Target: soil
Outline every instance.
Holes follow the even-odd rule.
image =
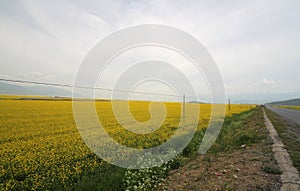
[[[281,183],[280,182],[280,175],[276,174],[271,174],[266,171],[278,168],[273,158],[270,148],[263,144],[261,145],[257,144],[250,147],[245,148],[228,153],[223,153],[216,156],[206,155],[200,156],[183,167],[179,169],[172,171],[169,177],[165,181],[165,187],[169,190],[224,190],[280,190]]]
[[[224,151],[216,153],[210,153],[199,156],[185,165],[178,169],[171,171],[169,176],[164,181],[159,190],[167,190],[171,191],[188,190],[192,191],[207,190],[219,191],[224,190],[237,190],[242,191],[247,190],[280,190],[281,184],[280,175],[281,173],[272,152],[272,142],[270,138],[268,138],[260,141],[249,146],[247,145],[243,145],[239,148],[228,151]],[[265,127],[255,127],[257,123],[253,119],[247,126],[253,126],[266,135],[267,131]]]

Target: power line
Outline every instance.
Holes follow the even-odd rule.
[[[135,91],[123,90],[113,89],[98,87],[80,86],[76,86],[68,84],[53,83],[43,82],[32,81],[26,80],[22,80],[6,79],[0,78],[0,81],[10,82],[17,83],[31,84],[42,85],[52,86],[61,87],[75,88],[86,89],[91,89],[107,91],[114,92],[131,93],[149,95],[155,95],[164,96],[177,97],[179,96],[171,94],[155,93],[147,92]]]
[[[0,78],[0,81],[10,82],[17,83],[29,84],[42,85],[58,87],[76,88],[85,89],[99,90],[113,92],[130,93],[148,95],[166,96],[171,97],[175,97],[177,98],[182,96],[178,95],[172,94],[156,93],[152,92],[132,91],[126,90],[114,89],[99,87],[81,86],[76,86],[68,84],[56,83],[45,82],[37,81],[24,80],[10,79]],[[209,99],[201,97],[191,96],[185,95],[186,98],[195,99],[195,101],[204,100],[209,100]]]

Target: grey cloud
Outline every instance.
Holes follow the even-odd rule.
[[[176,27],[190,33],[206,46],[218,64],[226,85],[227,96],[242,95],[242,93],[250,95],[259,94],[253,101],[267,99],[273,94],[290,95],[286,93],[300,89],[299,66],[300,57],[298,49],[300,28],[299,1],[259,0],[245,2],[236,0],[228,1],[175,1],[171,0],[163,1],[121,1],[117,0],[109,1],[83,1],[79,0],[71,1],[19,1],[2,0],[0,4],[0,56],[1,76],[15,76],[20,78],[20,73],[32,79],[38,79],[32,72],[38,72],[46,76],[53,76],[47,79],[57,82],[72,82],[78,67],[90,49],[101,39],[113,32],[126,27],[139,24],[152,23],[164,24]],[[269,82],[276,82],[266,88],[263,79]]]

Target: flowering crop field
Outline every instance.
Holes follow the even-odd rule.
[[[278,106],[281,108],[292,109],[296,110],[300,110],[300,106]]]
[[[107,163],[99,158],[86,146],[79,133],[74,120],[72,108],[72,101],[68,100],[23,100],[17,99],[13,100],[6,96],[0,103],[0,190],[65,190],[70,188],[83,179],[88,179],[91,174],[101,176],[106,169]],[[136,135],[130,132],[123,130],[114,117],[111,107],[111,101],[95,101],[97,113],[105,126],[106,131],[118,142],[132,147],[143,148],[148,148],[160,144],[168,139],[176,129],[179,122],[181,111],[181,105],[177,103],[166,102],[167,116],[161,128],[154,132],[148,135]],[[148,111],[150,102],[134,101],[130,101],[130,108],[134,117],[140,121],[146,121],[151,117]],[[198,126],[198,130],[207,127],[210,117],[211,104],[200,104],[200,120]],[[231,110],[226,112],[226,117],[249,110],[255,106],[251,105],[231,105]]]

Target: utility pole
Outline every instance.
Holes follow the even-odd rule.
[[[231,109],[231,100],[229,99],[228,104],[228,108],[230,112]]]
[[[183,94],[183,99],[182,112],[183,118],[185,118],[185,102],[186,102],[185,98],[185,94]]]

